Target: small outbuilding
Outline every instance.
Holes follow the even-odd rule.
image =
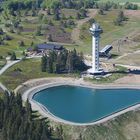
[[[100,51],[99,52],[99,56],[102,57],[109,57],[110,56],[109,53],[113,48],[112,45],[107,45]]]

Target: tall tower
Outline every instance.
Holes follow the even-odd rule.
[[[94,23],[93,24],[91,28],[90,27],[90,32],[92,36],[92,68],[87,71],[92,74],[99,73],[103,72],[99,70],[99,43],[100,35],[102,31],[102,30],[99,25],[100,24]]]

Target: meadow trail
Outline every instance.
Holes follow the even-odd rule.
[[[97,13],[97,10],[93,9],[89,9],[87,15],[87,17],[83,19],[79,20],[77,20],[76,25],[76,26],[73,30],[71,34],[71,37],[74,43],[77,45],[83,46],[83,42],[81,41],[79,37],[80,35],[80,29],[83,24],[87,22],[92,18],[94,18]]]

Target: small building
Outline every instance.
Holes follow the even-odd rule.
[[[99,52],[99,56],[102,57],[109,57],[110,56],[109,53],[113,48],[112,45],[107,45],[100,51]]]

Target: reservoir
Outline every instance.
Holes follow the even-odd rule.
[[[140,90],[134,89],[96,89],[83,87],[75,86],[57,86],[49,88],[38,92],[33,96],[33,99],[41,104],[55,116],[67,121],[78,123],[89,123],[94,122],[110,115],[120,111],[129,107],[137,104],[140,103]]]

